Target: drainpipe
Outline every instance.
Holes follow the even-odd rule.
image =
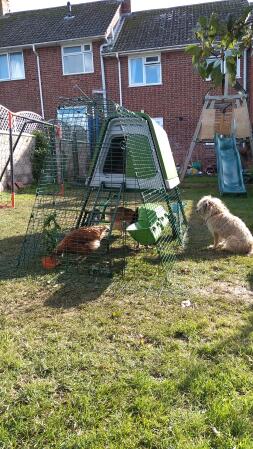
[[[42,88],[41,77],[40,64],[39,55],[37,51],[36,52],[35,44],[33,44],[32,47],[33,53],[35,54],[37,63],[37,69],[38,75],[39,87],[40,97],[41,113],[43,120],[44,118],[44,108],[43,95]]]
[[[117,51],[116,56],[118,63],[118,72],[119,88],[119,92],[120,106],[122,106],[122,87],[121,70],[121,65],[119,55]]]
[[[243,88],[246,92],[247,90],[247,50],[244,50],[243,61],[243,67],[244,65],[243,74]]]
[[[101,69],[102,83],[103,99],[105,106],[106,104],[106,87],[105,74],[105,70],[103,57],[102,53],[103,49],[104,48],[109,44],[102,44],[100,47],[100,59]]]

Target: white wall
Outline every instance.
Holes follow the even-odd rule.
[[[23,184],[30,184],[33,180],[32,175],[32,171],[30,157],[31,153],[34,147],[35,140],[33,136],[29,134],[23,134],[20,139],[14,153],[14,171],[15,181],[20,182]],[[9,155],[9,133],[5,131],[0,130],[0,175],[8,159]],[[0,184],[0,191],[6,190],[8,181],[9,183],[11,178],[10,171],[10,163]],[[17,138],[17,134],[13,134],[13,145]]]

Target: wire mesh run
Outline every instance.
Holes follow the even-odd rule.
[[[112,102],[103,102],[93,98],[80,97],[76,99],[65,100],[58,109],[56,123],[61,130],[58,136],[52,133],[26,235],[19,259],[19,266],[26,270],[41,266],[47,269],[73,268],[88,276],[116,278],[124,274],[126,280],[138,280],[143,283],[148,282],[159,273],[165,276],[170,270],[177,254],[182,245],[186,229],[186,221],[177,183],[168,190],[163,170],[163,161],[158,149],[158,138],[155,133],[159,132],[159,127],[154,130],[150,121],[141,115],[130,112]]]

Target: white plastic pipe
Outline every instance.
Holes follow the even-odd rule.
[[[37,67],[38,76],[39,88],[40,97],[41,113],[42,118],[44,119],[44,106],[43,95],[42,86],[41,77],[40,64],[39,55],[37,51],[36,52],[35,44],[33,44],[32,47],[34,53],[36,57]]]
[[[119,94],[120,106],[122,106],[122,87],[121,70],[121,64],[118,52],[117,51],[116,56],[118,63],[118,73],[119,89]]]

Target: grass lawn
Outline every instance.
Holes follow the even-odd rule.
[[[126,292],[109,287],[109,280],[95,285],[94,278],[88,283],[79,276],[59,276],[52,272],[39,273],[35,276],[16,277],[14,263],[12,276],[6,279],[0,276],[0,449],[213,449],[253,449],[253,258],[216,253],[206,249],[211,240],[206,228],[194,213],[196,202],[204,194],[217,195],[216,179],[210,178],[188,178],[182,189],[182,198],[187,201],[187,209],[190,223],[188,244],[176,263],[170,281],[170,287],[159,296],[153,293],[144,294],[140,288]],[[33,197],[30,193],[17,196],[16,210],[0,210],[0,263],[7,254],[15,254],[25,232]],[[253,186],[248,186],[248,197],[224,198],[232,212],[240,216],[253,231]],[[192,306],[183,308],[181,302],[190,299]]]

